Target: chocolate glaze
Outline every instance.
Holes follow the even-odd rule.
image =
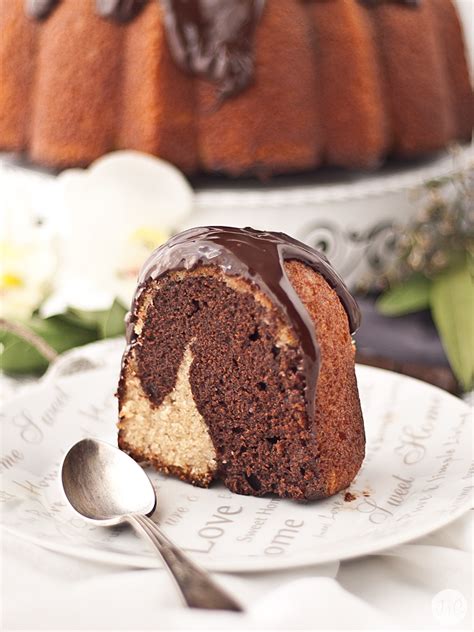
[[[125,22],[135,17],[146,2],[148,0],[95,0],[96,13],[100,16],[109,19],[113,19],[119,22]],[[28,16],[37,19],[43,19],[47,17],[61,0],[25,0],[25,10]]]
[[[135,17],[144,5],[147,0],[95,0],[97,13],[102,17],[109,19],[113,19],[119,22],[125,22]]]
[[[255,30],[264,6],[264,0],[193,0],[160,0],[165,10],[165,23],[169,47],[174,60],[183,69],[196,75],[200,75],[218,84],[220,92],[223,97],[239,92],[249,84],[253,76],[254,61],[253,56],[253,43]]]
[[[411,7],[417,7],[421,4],[421,0],[358,0],[362,3],[371,6],[375,6],[381,4],[394,3],[403,4],[407,5]]]
[[[182,232],[154,251],[141,270],[131,312],[127,325],[127,342],[132,345],[135,336],[132,322],[138,299],[148,281],[157,279],[170,271],[191,270],[199,266],[216,266],[226,274],[245,278],[270,297],[272,301],[285,315],[295,331],[303,352],[303,369],[305,373],[306,390],[305,394],[308,418],[313,421],[315,410],[315,397],[320,361],[319,347],[311,318],[288,278],[284,266],[284,261],[295,260],[303,262],[320,274],[336,292],[347,313],[351,333],[355,332],[361,322],[359,308],[344,283],[323,254],[282,233],[257,231],[251,228],[211,227],[201,227]]]
[[[39,19],[43,19],[47,17],[52,11],[59,2],[61,0],[25,0],[25,11],[28,16],[32,18]]]
[[[265,0],[161,0],[168,45],[172,56],[176,64],[186,71],[205,78],[218,84],[221,99],[240,92],[251,83],[254,73],[254,37],[257,25],[264,8]],[[126,22],[136,16],[147,0],[95,0],[97,13],[102,17],[120,22]],[[43,19],[49,15],[60,0],[25,0],[26,11],[29,16],[38,19]],[[416,7],[421,0],[359,0],[370,6],[388,2],[396,2]]]

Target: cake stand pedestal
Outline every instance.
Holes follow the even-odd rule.
[[[453,153],[444,153],[435,158],[409,164],[387,165],[375,173],[346,172],[325,170],[316,174],[272,179],[267,183],[252,181],[210,180],[197,182],[196,211],[180,228],[207,225],[231,225],[284,232],[324,252],[348,284],[353,287],[370,273],[381,272],[393,253],[400,230],[414,217],[420,208],[423,184],[432,179],[451,175],[474,164],[474,149],[471,145],[460,149]]]

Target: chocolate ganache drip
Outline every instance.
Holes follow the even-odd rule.
[[[217,84],[222,98],[239,93],[251,83],[254,73],[254,38],[257,25],[265,5],[265,0],[155,0],[160,2],[164,11],[164,21],[169,49],[176,64],[186,71],[203,77]],[[126,22],[134,18],[148,0],[95,0],[96,11],[101,17],[119,22]],[[61,0],[25,0],[26,13],[32,18],[43,19],[47,17]],[[417,7],[421,0],[359,0],[369,6],[392,2]]]
[[[313,421],[315,412],[315,396],[320,363],[320,352],[312,320],[286,274],[284,261],[297,260],[306,264],[321,275],[336,292],[347,313],[351,333],[355,332],[360,323],[360,313],[357,304],[340,277],[323,254],[282,233],[256,231],[251,228],[242,229],[227,227],[205,227],[191,229],[177,235],[153,252],[140,271],[139,285],[133,301],[132,314],[135,310],[137,300],[148,281],[158,279],[169,271],[191,270],[199,266],[216,266],[226,274],[245,278],[269,296],[274,304],[279,307],[294,329],[302,348],[306,387],[305,395],[308,418]],[[127,343],[134,343],[134,334],[131,321],[127,329]]]
[[[175,63],[187,72],[202,76],[219,85],[220,96],[225,97],[242,91],[252,81],[254,68],[254,36],[257,24],[264,7],[265,0],[159,0],[164,12],[164,20],[168,45]],[[95,0],[96,11],[99,16],[121,22],[125,22],[134,18],[148,0]],[[45,19],[61,0],[25,0],[26,13],[34,19]]]
[[[228,96],[244,89],[250,82],[253,76],[254,63],[253,52],[253,43],[256,27],[264,6],[264,0],[161,0],[165,13],[165,23],[170,51],[176,63],[186,71],[203,76],[219,85],[221,96]]]
[[[52,11],[59,2],[59,0],[25,0],[25,10],[27,15],[32,18],[39,19],[43,19],[47,17]]]
[[[147,1],[145,0],[96,0],[96,12],[102,17],[115,20],[119,22],[125,22],[135,17]]]
[[[164,19],[168,45],[172,56],[177,65],[186,71],[204,77],[218,85],[221,98],[240,92],[251,83],[254,73],[254,38],[257,25],[265,5],[265,0],[155,0],[160,2],[164,12]],[[125,22],[134,18],[148,0],[95,0],[96,12],[102,17],[120,22]],[[25,0],[26,13],[31,17],[38,19],[46,18],[61,0]],[[421,0],[359,0],[369,6],[391,2],[396,2],[416,7]]]
[[[360,0],[361,3],[371,6],[375,6],[380,4],[395,3],[407,5],[410,7],[419,7],[421,0]]]
[[[113,19],[119,22],[125,22],[134,18],[145,4],[147,0],[95,0],[95,6],[97,14],[102,17],[109,19]],[[47,17],[61,0],[25,0],[25,9],[28,16],[37,19],[43,19]]]

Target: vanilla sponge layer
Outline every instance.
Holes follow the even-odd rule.
[[[189,345],[185,352],[177,374],[175,387],[165,398],[161,405],[157,407],[152,405],[142,388],[137,372],[134,357],[129,361],[127,367],[127,383],[126,394],[121,411],[120,427],[125,443],[133,442],[134,451],[141,453],[144,459],[159,464],[161,468],[181,475],[207,485],[212,479],[217,466],[215,450],[206,423],[196,407],[189,382],[189,373],[193,358]]]

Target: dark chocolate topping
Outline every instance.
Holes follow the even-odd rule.
[[[249,84],[253,76],[254,61],[253,56],[253,43],[255,30],[264,6],[264,0],[166,0],[160,0],[165,10],[165,23],[170,51],[176,63],[186,71],[203,76],[219,85],[221,96],[226,96],[241,91]]]
[[[308,265],[322,276],[336,292],[347,313],[350,331],[354,332],[360,324],[360,314],[357,304],[342,280],[323,254],[282,233],[264,232],[248,228],[243,229],[227,227],[205,227],[191,229],[178,234],[156,250],[145,263],[140,273],[139,284],[134,300],[134,306],[147,281],[157,279],[169,271],[180,270],[191,270],[199,266],[217,266],[227,275],[244,277],[270,297],[273,303],[279,307],[294,329],[303,350],[303,367],[306,379],[306,402],[309,419],[314,419],[315,396],[320,360],[319,347],[316,337],[313,323],[310,316],[290,282],[285,271],[284,262],[290,260],[298,260]],[[133,330],[130,325],[127,329],[127,343],[133,342]]]
[[[55,7],[59,0],[25,0],[25,10],[27,15],[32,18],[39,19],[43,19],[47,17],[52,11]]]
[[[380,4],[395,3],[408,5],[410,7],[417,7],[421,4],[421,0],[361,0],[359,1],[370,6],[375,6]]]
[[[102,17],[115,20],[119,22],[125,22],[136,16],[147,0],[96,0],[96,12]]]
[[[254,75],[254,39],[256,28],[264,7],[265,0],[160,0],[164,11],[164,20],[170,52],[176,64],[186,71],[205,78],[219,85],[220,97],[226,97],[241,91],[249,85]],[[122,22],[130,20],[136,16],[147,0],[96,0],[96,12],[102,17]],[[60,0],[25,0],[26,11],[29,16],[38,19],[42,19],[48,16]],[[359,0],[369,6],[390,2],[396,2],[416,7],[422,0]]]

